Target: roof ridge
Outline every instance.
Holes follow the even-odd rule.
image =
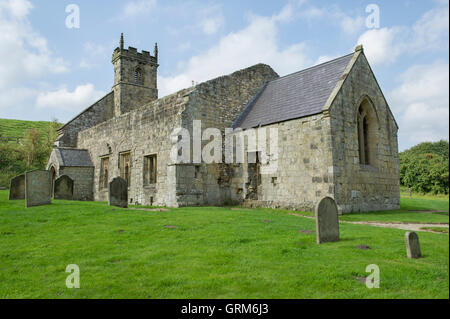
[[[315,68],[317,68],[326,64],[329,64],[338,60],[354,55],[354,51],[353,53],[347,54],[343,56],[338,57],[328,61],[320,63],[321,64],[314,65],[310,67],[294,72],[283,76],[273,80],[268,83],[270,83],[283,79],[287,77],[291,76],[304,72],[309,71]]]

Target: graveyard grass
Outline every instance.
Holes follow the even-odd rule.
[[[8,191],[0,191],[0,298],[445,298],[449,298],[449,235],[423,232],[418,233],[424,259],[407,259],[404,238],[405,231],[352,224],[340,224],[341,242],[316,245],[314,233],[303,233],[298,230],[315,231],[315,223],[313,219],[290,215],[286,211],[265,209],[236,209],[211,207],[171,209],[167,212],[156,212],[108,207],[106,203],[92,202],[55,201],[49,206],[25,208],[23,200],[8,202]],[[370,263],[380,266],[380,289],[368,289],[360,278],[370,275],[364,271]],[[80,267],[81,289],[67,289],[65,283],[67,275],[65,271],[67,264],[76,264]],[[417,209],[437,209],[428,202],[402,201],[405,206]],[[364,250],[356,249],[360,245],[368,245],[372,249]],[[404,212],[405,215],[420,214]]]

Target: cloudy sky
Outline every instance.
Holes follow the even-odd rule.
[[[356,44],[363,44],[366,54],[400,127],[399,136],[400,151],[423,141],[449,139],[449,0],[400,0],[396,1],[366,0],[326,1],[298,0],[276,1],[238,0],[217,1],[207,0],[185,1],[151,0],[108,1],[0,0],[0,118],[67,121],[111,90],[113,75],[111,57],[113,49],[118,46],[121,31],[125,33],[125,45],[152,51],[156,41],[159,46],[159,92],[161,97],[191,85],[192,81],[200,82],[262,62],[270,65],[282,76],[327,60],[352,52]],[[72,8],[74,3],[79,9],[79,28],[73,27]],[[379,25],[375,18],[379,9]]]

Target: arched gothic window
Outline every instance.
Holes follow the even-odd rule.
[[[377,142],[378,120],[374,109],[369,100],[365,99],[360,105],[358,109],[357,120],[358,140],[359,164],[375,166],[376,162]]]

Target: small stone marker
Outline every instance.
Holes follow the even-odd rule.
[[[15,177],[11,179],[10,184],[9,200],[21,200],[25,199],[25,175],[23,174]]]
[[[109,206],[115,206],[125,208],[129,207],[128,206],[128,186],[126,181],[120,177],[116,177],[110,182],[108,187],[109,195],[109,201],[108,199]]]
[[[51,176],[49,171],[43,170],[33,170],[35,171],[26,172],[25,177],[25,191],[26,207],[45,205],[51,204]]]
[[[333,198],[327,197],[323,197],[316,206],[315,210],[316,222],[316,232],[317,244],[329,242],[334,242],[339,241],[339,231],[338,208]]]
[[[421,253],[418,235],[414,232],[406,232],[405,234],[405,238],[407,254],[408,258],[421,258]]]
[[[73,200],[73,187],[74,183],[72,179],[68,176],[67,175],[63,175],[54,181],[54,197],[55,199],[68,200]]]

